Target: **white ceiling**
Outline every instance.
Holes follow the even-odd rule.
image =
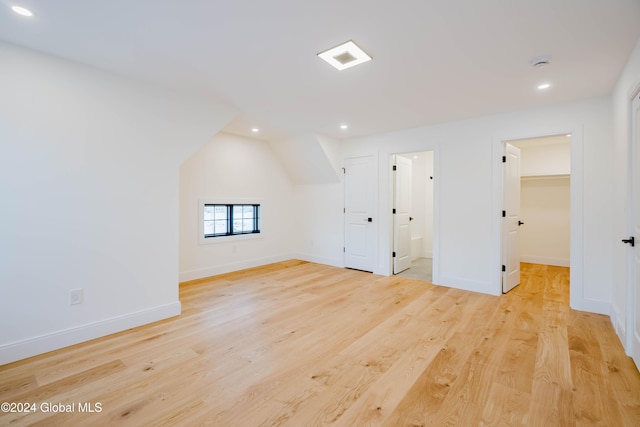
[[[228,104],[238,109],[239,115],[225,130],[250,137],[253,125],[261,129],[259,138],[273,140],[311,132],[341,139],[609,94],[640,35],[640,0],[262,0],[95,0],[0,0],[0,39]],[[318,52],[352,38],[375,60],[344,71],[337,71],[315,56]],[[36,16],[30,19],[16,15],[7,7],[15,3],[31,8]],[[551,64],[539,70],[529,65],[533,56],[551,55]],[[537,83],[548,80],[553,87],[542,93],[536,90]],[[341,122],[351,126],[345,131],[339,129]]]

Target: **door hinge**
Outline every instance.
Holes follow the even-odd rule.
[[[346,253],[346,249],[347,248],[343,247],[343,253]]]
[[[506,156],[502,156],[502,163],[506,163]]]
[[[503,218],[506,217],[506,211],[504,210],[502,210],[502,216]]]
[[[506,272],[506,266],[504,265],[502,265],[502,272]]]
[[[343,208],[343,213],[346,213],[346,208]]]
[[[396,210],[394,207],[392,210],[392,214],[396,214]]]
[[[398,170],[397,169],[396,165],[393,165],[392,170],[394,171]]]
[[[392,252],[392,257],[395,258],[396,256],[396,252],[394,252],[396,251]]]
[[[343,174],[346,174],[346,168],[343,167],[342,170],[343,170]]]

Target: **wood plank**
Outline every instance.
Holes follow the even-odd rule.
[[[606,374],[607,368],[600,349],[600,342],[594,332],[593,326],[604,316],[587,313],[572,313],[568,328],[569,346],[572,375],[574,386],[574,406],[577,426],[598,426],[625,425],[617,402],[611,396]]]
[[[607,317],[574,311],[569,308],[569,269],[522,263],[522,284],[500,298],[452,289],[401,277],[388,277],[294,260],[188,282],[180,287],[183,315],[0,367],[0,401],[17,402],[102,403],[101,413],[0,413],[0,425],[92,426],[97,425],[244,425],[248,426],[353,425],[455,425],[640,426],[640,374],[623,350]]]

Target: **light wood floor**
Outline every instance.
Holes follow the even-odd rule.
[[[495,297],[441,287],[410,279],[381,276],[298,261],[291,261],[215,277],[181,286],[182,316],[0,367],[0,402],[61,403],[101,403],[101,413],[83,413],[59,414],[38,412],[30,414],[0,413],[0,425],[143,426],[173,425],[258,426],[574,426],[640,426],[640,374],[624,352],[607,317],[568,309],[568,268],[523,264],[523,283],[508,295]]]

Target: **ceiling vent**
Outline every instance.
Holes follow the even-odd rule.
[[[356,60],[357,58],[349,52],[344,52],[344,53],[334,56],[333,58],[337,61],[343,65],[349,64],[348,63]]]

